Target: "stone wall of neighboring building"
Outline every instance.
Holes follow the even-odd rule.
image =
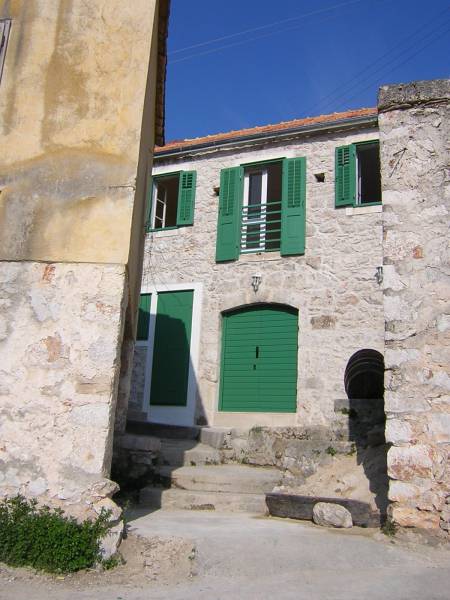
[[[116,487],[104,480],[109,475],[122,342],[133,338],[140,280],[148,172],[155,138],[155,106],[158,87],[164,84],[164,56],[158,56],[167,30],[160,26],[158,8],[163,5],[167,21],[167,2],[163,0],[136,0],[129,4],[118,0],[73,2],[69,0],[0,0],[0,18],[12,20],[0,90],[0,124],[2,152],[0,158],[0,352],[2,357],[0,387],[0,495],[22,492],[57,504],[62,501],[74,514],[102,496],[109,496]],[[127,385],[123,385],[122,408],[126,411]],[[125,355],[133,344],[127,343]]]
[[[450,283],[448,231],[450,196],[449,173],[450,107],[450,79],[382,87],[379,96],[379,119],[384,213],[383,217],[384,309],[386,323],[385,380],[386,437],[393,445],[388,454],[388,468],[392,517],[399,525],[449,531],[450,527],[450,350]]]
[[[384,337],[383,292],[375,278],[376,270],[382,263],[382,243],[381,206],[335,209],[335,148],[341,145],[379,138],[376,127],[364,125],[294,137],[288,140],[253,143],[223,149],[210,147],[190,154],[188,149],[177,158],[156,158],[155,175],[182,170],[197,170],[194,226],[147,234],[143,273],[143,290],[158,286],[163,292],[166,285],[203,284],[200,321],[192,325],[200,330],[199,360],[196,372],[198,387],[196,422],[248,428],[254,425],[281,426],[329,426],[335,418],[335,401],[345,398],[344,375],[347,362],[353,353],[363,348],[372,348],[384,354]],[[301,256],[280,256],[279,252],[240,255],[237,261],[219,264],[215,261],[218,208],[218,197],[215,190],[219,185],[221,169],[251,162],[306,156],[306,253]],[[221,315],[224,310],[260,302],[288,304],[298,309],[299,318],[298,355],[297,413],[228,413],[219,411],[218,406],[221,354]],[[147,401],[143,396],[143,377],[136,374],[133,390],[134,410]],[[257,292],[252,289],[252,277],[261,274],[261,283]],[[146,349],[138,348],[140,365],[144,363],[142,355]],[[319,182],[314,176],[324,172],[325,182]]]
[[[107,480],[111,461],[114,414],[119,368],[118,356],[122,337],[125,266],[64,263],[13,262],[3,263],[0,272],[0,285],[2,292],[2,319],[0,323],[0,340],[2,359],[0,369],[1,428],[0,445],[0,494],[13,495],[18,492],[54,504],[64,504],[76,514],[101,498],[100,487],[108,494],[116,489]]]

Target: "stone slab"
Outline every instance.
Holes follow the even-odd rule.
[[[161,477],[168,484],[176,487],[193,491],[205,491],[241,493],[268,493],[281,482],[282,474],[280,470],[268,468],[258,468],[240,465],[216,465],[212,466],[187,466],[174,469],[163,467],[159,470]]]
[[[319,502],[337,504],[347,509],[351,514],[354,525],[362,527],[379,527],[381,522],[380,514],[373,510],[367,503],[357,500],[338,498],[331,498],[316,496],[306,496],[275,493],[266,494],[266,502],[270,515],[280,517],[304,520],[313,520],[313,506]]]
[[[140,490],[139,505],[154,508],[160,508],[164,510],[187,510],[232,512],[243,512],[257,514],[265,514],[267,510],[265,500],[265,494],[244,494],[224,492],[193,491],[175,488],[167,489],[150,486],[148,486]]]

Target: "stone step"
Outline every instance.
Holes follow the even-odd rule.
[[[229,428],[207,427],[202,427],[200,433],[200,441],[204,444],[209,445],[214,448],[219,449],[223,448],[226,437],[231,431]]]
[[[221,492],[193,491],[175,488],[167,489],[149,486],[147,486],[140,491],[140,505],[165,510],[214,510],[222,512],[242,512],[256,514],[265,514],[267,510],[265,500],[265,494],[245,494]]]
[[[178,440],[161,440],[161,451],[159,464],[163,465],[178,466],[191,466],[213,464],[220,464],[222,460],[220,451],[204,444],[199,444],[194,441]]]
[[[130,419],[127,422],[126,428],[127,432],[145,435],[150,435],[161,438],[166,438],[188,440],[196,440],[199,436],[201,428],[196,426],[182,426],[153,423],[134,421]]]
[[[212,465],[210,466],[185,466],[174,469],[167,467],[160,467],[160,476],[163,482],[173,487],[194,491],[207,491],[223,493],[227,492],[231,493],[264,494],[272,491],[273,487],[280,484],[283,475],[279,470],[272,468],[252,467],[240,465]]]

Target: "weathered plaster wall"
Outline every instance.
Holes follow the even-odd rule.
[[[387,414],[386,437],[393,445],[388,454],[388,473],[391,478],[389,496],[392,503],[392,517],[399,525],[450,531],[450,373],[450,295],[448,251],[449,198],[450,80],[415,83],[381,88],[379,97],[381,154],[384,213],[384,307],[386,322],[386,346],[385,407]]]
[[[155,14],[155,0],[136,0],[130,4],[119,0],[75,2],[71,0],[2,0],[0,14],[12,17],[12,25],[0,93],[0,124],[2,139],[2,152],[0,162],[0,258],[5,260],[29,260],[120,263],[125,265],[128,260],[141,128]],[[155,124],[148,123],[149,136]],[[155,70],[151,77],[155,89]],[[152,105],[148,114],[155,114]]]
[[[76,515],[91,503],[114,490],[114,486],[105,481],[110,469],[115,402],[119,363],[118,358],[122,335],[122,317],[126,275],[124,266],[85,264],[3,262],[0,271],[0,344],[2,357],[0,371],[0,495],[20,493],[56,504],[64,502]]]
[[[381,207],[365,207],[360,214],[350,215],[351,210],[334,208],[334,148],[342,144],[378,138],[378,131],[368,129],[321,135],[265,146],[223,151],[213,150],[191,160],[158,161],[154,173],[194,169],[198,172],[194,226],[171,231],[149,234],[146,241],[143,286],[189,282],[202,282],[204,286],[201,324],[200,359],[197,376],[199,385],[197,415],[206,414],[209,423],[250,426],[256,423],[271,425],[329,425],[334,416],[334,400],[347,397],[344,390],[344,373],[348,358],[360,348],[373,348],[384,353],[384,322],[381,290],[375,279],[376,268],[382,264],[382,250]],[[218,201],[213,188],[218,186],[222,168],[260,160],[304,155],[307,160],[307,227],[306,252],[304,256],[282,257],[277,252],[242,256],[236,262],[216,264],[215,253]],[[227,414],[217,412],[219,389],[221,337],[221,311],[255,302],[276,302],[289,304],[299,309],[298,411],[296,415]],[[256,294],[251,287],[252,274],[261,274],[262,282]],[[325,183],[318,183],[313,174],[325,172]],[[136,380],[134,391],[135,402],[140,398]]]

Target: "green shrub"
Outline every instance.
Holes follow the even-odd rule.
[[[335,456],[337,453],[336,449],[334,447],[330,446],[326,448],[326,453],[332,456]]]
[[[20,495],[0,502],[0,561],[12,566],[29,566],[52,573],[67,573],[90,567],[101,560],[100,540],[109,529],[108,521],[110,513],[104,510],[95,521],[87,520],[79,524],[73,517],[65,516],[61,509],[52,509],[46,506],[38,508],[36,500],[28,500]]]
[[[384,522],[384,523],[381,528],[382,533],[389,537],[393,537],[396,535],[397,531],[397,527],[396,523],[388,519]]]

